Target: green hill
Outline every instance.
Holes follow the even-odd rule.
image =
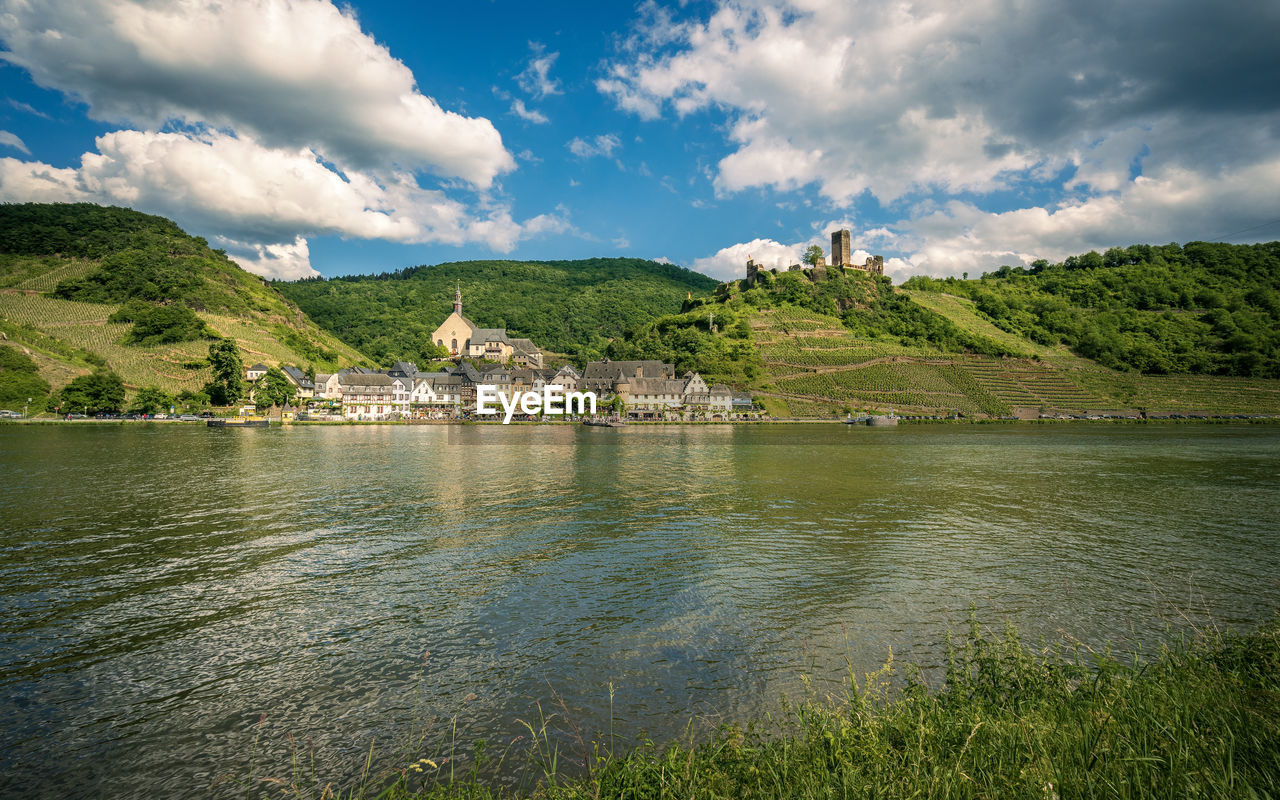
[[[1250,245],[1195,242],[1184,245],[1140,245],[1084,254],[1056,264],[1038,260],[1029,267],[1004,267],[977,280],[913,278],[904,285],[909,290],[947,294],[972,301],[973,309],[1001,330],[1046,345],[1065,345],[1076,353],[1112,368],[1152,374],[1204,374],[1280,378],[1280,242]]]
[[[674,265],[629,258],[603,258],[571,261],[468,261],[416,267],[380,275],[306,280],[273,285],[317,323],[382,364],[401,358],[416,359],[430,347],[430,335],[450,311],[456,286],[461,286],[466,317],[484,327],[505,327],[512,335],[530,338],[543,349],[584,359],[598,357],[613,337],[662,315],[678,311],[688,295],[706,295],[717,286],[716,280]]]
[[[777,416],[834,416],[863,411],[930,415],[1003,416],[1018,414],[1144,411],[1177,414],[1280,414],[1280,381],[1269,376],[1278,347],[1269,343],[1280,327],[1269,305],[1278,282],[1272,269],[1275,245],[1187,247],[1153,248],[1191,254],[1179,265],[1162,265],[1180,296],[1218,297],[1243,340],[1211,334],[1222,329],[1222,311],[1192,307],[1176,313],[1164,308],[1135,308],[1154,278],[1147,270],[1099,267],[1102,273],[1075,277],[1072,287],[1091,281],[1107,288],[1108,305],[1069,306],[1066,313],[1089,334],[1083,340],[1116,357],[1101,362],[1081,355],[1080,339],[1029,329],[1035,319],[1060,320],[1051,310],[1040,316],[992,313],[991,295],[1003,297],[1005,309],[1024,309],[1050,290],[1007,268],[974,281],[913,279],[904,290],[860,271],[829,268],[823,277],[800,271],[765,274],[756,287],[741,281],[722,284],[713,297],[691,301],[681,311],[634,328],[607,349],[613,358],[658,358],[750,390]],[[1143,371],[1116,354],[1157,352],[1160,347],[1183,358],[1164,361],[1161,371]],[[1207,268],[1201,255],[1209,251],[1231,269]],[[1081,267],[1041,268],[1049,288],[1054,271]],[[1244,341],[1257,346],[1253,356],[1241,356]],[[1205,365],[1235,375],[1204,375]],[[1174,326],[1157,338],[1161,324]]]
[[[131,389],[153,385],[170,392],[199,389],[209,378],[206,370],[196,365],[208,351],[208,336],[234,337],[246,362],[313,364],[320,369],[367,361],[358,353],[321,329],[261,278],[246,272],[200,238],[189,236],[170,220],[125,209],[87,204],[0,204],[0,337],[19,347],[37,363],[41,377],[55,389],[103,364],[118,373]],[[139,318],[176,320],[172,327],[140,338],[136,322]]]

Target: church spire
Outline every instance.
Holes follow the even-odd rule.
[[[453,308],[453,312],[461,316],[462,311],[462,299],[460,287],[459,283],[455,290],[455,294]]]

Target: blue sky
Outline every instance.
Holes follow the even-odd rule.
[[[1223,10],[1198,2],[1148,2],[1129,9],[1101,3],[922,2],[910,5],[829,0],[615,4],[591,3],[332,4],[305,0],[0,0],[0,200],[109,202],[171,217],[259,273],[287,277],[377,272],[426,263],[492,257],[550,259],[621,255],[668,259],[723,279],[741,274],[746,256],[783,266],[838,227],[851,228],[855,249],[884,255],[891,275],[977,273],[997,266],[1140,242],[1280,239],[1280,58],[1280,11],[1274,2],[1241,2]]]

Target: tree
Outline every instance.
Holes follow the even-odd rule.
[[[256,382],[254,389],[254,400],[257,407],[284,406],[290,402],[294,393],[294,386],[280,369],[272,367]]]
[[[74,379],[61,390],[59,397],[59,409],[66,412],[83,411],[87,413],[119,411],[125,397],[125,391],[122,379],[116,373],[104,368],[100,368],[89,375],[81,376]]]
[[[176,398],[176,404],[180,406],[186,411],[198,411],[210,405],[210,397],[204,392],[193,392],[189,390],[183,390]]]
[[[825,258],[824,250],[819,245],[811,245],[806,250],[802,260],[806,264],[815,267],[823,262]]]
[[[422,361],[426,363],[447,359],[450,354],[449,348],[431,343],[428,338],[428,342],[419,348],[419,356]]]
[[[38,373],[38,366],[30,357],[16,348],[6,346],[0,348],[0,406],[10,410],[17,406],[23,406],[31,414],[39,413],[44,410],[49,393],[50,386]]]
[[[235,340],[226,337],[211,344],[209,350],[209,364],[212,370],[212,379],[205,387],[205,392],[209,397],[212,404],[220,406],[234,405],[244,394],[242,377],[243,366]]]
[[[122,306],[108,318],[110,322],[133,322],[126,341],[131,344],[137,344],[146,346],[216,337],[200,317],[183,304],[155,305],[136,300],[132,300]]]
[[[175,397],[157,387],[149,386],[139,390],[130,406],[130,411],[146,414],[152,414],[158,411],[166,411],[175,404]]]

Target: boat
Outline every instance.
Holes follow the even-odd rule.
[[[265,428],[269,426],[269,421],[266,417],[242,416],[209,419],[207,422],[207,427],[214,427],[223,428],[227,427],[244,428]]]

